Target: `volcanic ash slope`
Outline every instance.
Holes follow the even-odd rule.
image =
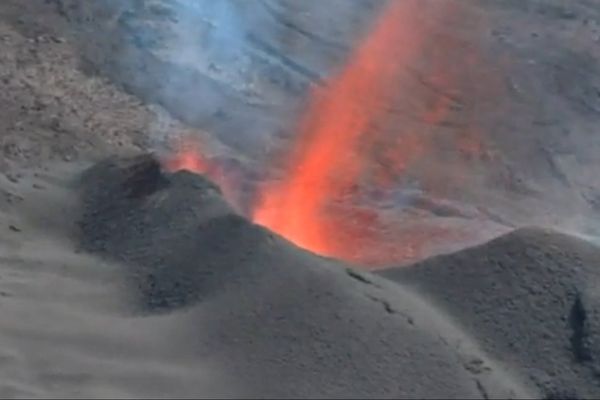
[[[177,319],[177,326],[161,340],[187,349],[187,356],[199,360],[210,360],[212,372],[226,379],[223,387],[234,388],[237,396],[286,397],[499,398],[531,396],[528,385],[511,377],[504,367],[486,355],[472,339],[446,316],[407,288],[368,273],[358,272],[338,263],[303,251],[281,238],[233,213],[220,195],[219,189],[201,176],[185,172],[165,173],[150,155],[126,159],[109,159],[96,165],[85,173],[79,187],[84,212],[80,220],[81,244],[84,249],[121,266],[136,319],[157,321]]]
[[[177,326],[182,325],[182,318],[175,314],[158,318],[136,318],[129,303],[128,286],[122,278],[122,267],[115,263],[106,263],[77,249],[73,235],[77,203],[71,178],[82,169],[60,164],[43,169],[24,170],[18,175],[0,178],[0,339],[0,398],[141,398],[234,395],[232,391],[226,391],[211,360],[191,356],[186,342],[177,338]]]
[[[483,245],[453,254],[433,258],[408,268],[399,268],[385,271],[381,274],[428,297],[443,310],[457,317],[462,327],[473,335],[484,351],[505,365],[510,365],[515,372],[536,384],[548,398],[596,398],[600,396],[600,299],[598,290],[600,286],[600,248],[577,238],[541,229],[525,228],[503,236]]]

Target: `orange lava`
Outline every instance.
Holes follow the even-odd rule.
[[[177,140],[174,144],[175,149],[172,156],[168,157],[162,161],[163,166],[167,171],[174,172],[185,170],[204,175],[219,186],[225,198],[229,201],[232,206],[237,207],[238,184],[236,175],[230,171],[226,171],[222,162],[215,158],[208,157],[206,150],[198,138],[187,137]]]
[[[446,22],[462,23],[467,2],[445,2],[418,0],[391,0],[364,39],[350,56],[345,66],[324,85],[313,92],[306,112],[299,125],[298,135],[283,155],[284,179],[259,187],[252,214],[253,221],[278,233],[299,246],[319,254],[375,266],[396,262],[406,262],[419,258],[430,243],[458,236],[462,234],[438,223],[426,207],[409,205],[409,212],[383,211],[356,201],[367,187],[382,192],[396,190],[404,181],[417,180],[435,209],[435,199],[448,197],[467,186],[472,175],[470,161],[484,158],[487,150],[472,115],[477,115],[482,98],[494,98],[484,92],[490,86],[480,84],[488,79],[477,53],[460,41],[435,31]],[[232,201],[240,187],[239,182],[217,160],[206,157],[199,143],[187,140],[180,143],[174,157],[165,161],[165,167],[172,171],[184,169],[204,174],[221,186],[226,198]]]
[[[208,161],[203,155],[199,141],[190,139],[188,139],[178,141],[175,145],[176,148],[173,156],[168,158],[163,161],[163,164],[166,170],[173,172],[184,170],[200,174],[204,174],[211,169]]]
[[[416,0],[391,1],[368,36],[351,57],[346,67],[323,88],[317,89],[305,118],[302,122],[298,141],[287,158],[287,176],[284,181],[265,187],[253,215],[255,222],[270,228],[302,247],[321,254],[348,259],[353,257],[354,242],[364,238],[364,233],[356,232],[376,223],[376,214],[369,217],[353,212],[336,213],[330,208],[334,203],[353,193],[370,163],[365,154],[379,144],[376,124],[385,114],[386,108],[400,89],[402,71],[418,56],[422,38],[416,18],[420,2]],[[382,149],[399,169],[403,169],[404,151],[400,148]],[[408,147],[417,151],[419,143],[407,143]],[[387,180],[383,175],[378,179]]]

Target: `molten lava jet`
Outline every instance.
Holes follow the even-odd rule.
[[[350,55],[344,67],[313,92],[306,112],[300,122],[297,135],[282,153],[284,179],[265,183],[258,188],[251,213],[253,221],[269,228],[301,247],[323,255],[374,266],[413,260],[421,256],[425,248],[432,242],[456,239],[457,232],[438,223],[438,198],[450,198],[465,188],[465,178],[474,176],[471,160],[481,158],[485,150],[472,115],[476,115],[481,101],[481,83],[488,78],[480,67],[479,54],[460,38],[453,38],[443,32],[444,23],[462,24],[466,19],[459,8],[469,7],[465,2],[444,2],[417,0],[389,1],[364,39]],[[239,189],[219,163],[204,156],[195,143],[184,142],[173,159],[165,161],[169,170],[186,169],[205,174],[222,187],[225,197],[231,202]],[[418,194],[407,201],[405,193],[416,180]],[[387,209],[377,206],[382,203],[394,205]]]
[[[344,69],[324,87],[317,89],[307,114],[301,124],[301,130],[296,144],[287,158],[287,176],[284,181],[266,186],[263,190],[253,216],[256,222],[272,229],[302,247],[324,255],[352,259],[359,243],[377,223],[377,214],[364,210],[334,210],[336,203],[354,192],[370,162],[364,153],[378,144],[377,123],[383,116],[393,99],[401,89],[403,70],[418,57],[422,39],[421,30],[415,17],[418,13],[419,1],[392,1],[371,32],[357,49]],[[394,152],[405,153],[400,149],[389,148],[388,152],[395,161],[396,168],[400,170],[405,159],[397,157]],[[418,152],[419,143],[407,143],[414,151]]]

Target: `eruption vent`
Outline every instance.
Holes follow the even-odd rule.
[[[239,208],[238,199],[239,190],[238,177],[235,170],[227,167],[226,159],[212,158],[208,156],[205,147],[198,138],[187,137],[179,140],[175,143],[175,151],[173,156],[167,158],[162,161],[163,166],[167,171],[174,172],[185,170],[199,174],[205,175],[219,186],[223,194],[234,208]]]
[[[188,138],[189,139],[182,140],[176,143],[175,156],[164,160],[163,164],[168,171],[175,172],[181,170],[186,170],[200,174],[205,174],[211,170],[211,167],[209,161],[205,159],[201,150],[199,142]]]

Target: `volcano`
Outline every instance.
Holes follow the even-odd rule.
[[[481,246],[407,267],[385,270],[375,275],[301,250],[282,237],[237,215],[224,201],[217,187],[201,176],[187,171],[161,172],[160,162],[148,155],[126,159],[110,158],[86,171],[80,187],[84,213],[80,221],[83,248],[106,259],[121,262],[130,285],[138,295],[137,309],[142,313],[161,314],[183,309],[195,318],[208,318],[212,325],[201,334],[205,356],[226,360],[231,371],[246,371],[237,382],[245,388],[245,395],[270,397],[296,395],[309,398],[315,395],[361,397],[437,397],[450,392],[459,397],[529,397],[559,395],[588,396],[600,390],[591,378],[596,368],[594,340],[596,305],[592,289],[600,277],[594,266],[600,249],[584,241],[537,228],[519,230]],[[435,305],[452,315],[451,319],[439,314]],[[262,384],[264,376],[272,377],[277,383]],[[372,378],[365,381],[359,379],[366,374]]]
[[[596,2],[423,0],[401,2],[328,0],[239,2],[235,1],[0,1],[0,276],[0,398],[543,398],[598,398],[598,216],[600,200],[598,141],[600,55],[598,51],[600,9]]]

